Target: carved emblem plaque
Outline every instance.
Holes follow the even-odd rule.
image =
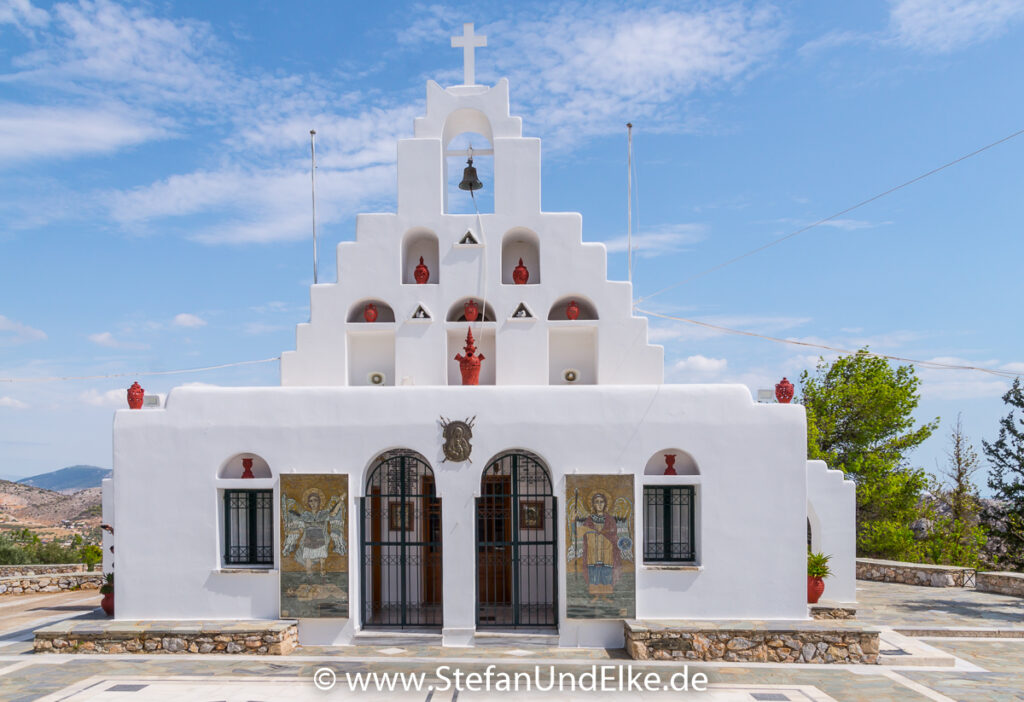
[[[444,443],[442,448],[445,456],[444,462],[460,462],[469,461],[472,448],[470,441],[472,437],[472,430],[476,417],[470,418],[463,421],[452,421],[442,416],[439,421],[442,427]]]

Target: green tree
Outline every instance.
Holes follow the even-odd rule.
[[[926,542],[927,558],[935,563],[978,567],[981,562],[981,554],[987,540],[986,531],[980,523],[981,504],[979,495],[971,477],[980,467],[978,457],[963,431],[962,419],[959,414],[951,430],[947,467],[943,474],[946,479],[945,483],[937,481],[931,492],[942,508],[942,514],[935,516]]]
[[[800,376],[801,400],[806,409],[808,426],[808,458],[825,460],[831,467],[841,469],[857,483],[857,552],[866,556],[915,560],[923,557],[923,549],[916,539],[910,524],[926,514],[921,498],[928,482],[925,470],[908,466],[907,455],[930,436],[938,425],[938,419],[915,428],[913,413],[919,402],[919,381],[912,366],[891,367],[885,359],[872,356],[864,349],[829,363],[820,358],[813,375],[805,370]]]
[[[990,532],[1002,545],[1005,552],[1000,561],[1000,568],[1024,570],[1024,416],[1017,417],[1018,410],[1024,414],[1024,389],[1018,376],[1002,399],[1010,408],[1008,414],[1000,420],[1000,427],[997,439],[991,443],[983,440],[983,449],[990,465],[988,485],[993,491],[996,503],[985,512],[985,519],[989,526]]]

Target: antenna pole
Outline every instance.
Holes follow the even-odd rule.
[[[627,268],[628,282],[632,282],[632,205],[632,124],[627,122],[627,232]]]
[[[312,221],[313,243],[313,266],[314,284],[318,283],[318,255],[317,242],[315,196],[315,175],[316,169],[315,146],[315,140],[316,130],[310,130],[311,146],[311,181],[312,203]]]

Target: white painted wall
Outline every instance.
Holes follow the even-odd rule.
[[[856,484],[851,480],[846,480],[841,470],[830,470],[824,461],[807,461],[807,517],[811,525],[813,551],[822,552],[832,557],[829,564],[833,574],[825,580],[824,599],[852,603],[856,601]]]
[[[551,472],[558,503],[559,596],[562,641],[566,644],[621,645],[621,630],[595,622],[565,621],[564,475],[571,473],[635,473],[638,511],[644,484],[694,484],[698,486],[697,538],[700,573],[637,566],[637,617],[805,618],[805,517],[806,487],[804,415],[800,406],[755,404],[743,386],[580,387],[178,388],[171,393],[165,410],[119,411],[115,419],[114,465],[117,484],[114,507],[118,516],[118,617],[128,619],[189,619],[274,618],[278,616],[278,574],[229,574],[221,569],[220,489],[277,487],[281,472],[349,473],[353,515],[364,489],[365,471],[383,450],[400,447],[418,451],[431,462],[442,502],[445,630],[453,636],[473,629],[475,621],[474,579],[465,577],[467,565],[475,562],[474,507],[488,458],[517,447],[539,454]],[[476,417],[472,463],[442,463],[440,415],[452,418]],[[702,475],[671,478],[642,475],[650,456],[669,447],[685,447],[699,465]],[[261,480],[217,479],[221,465],[242,449],[266,460],[275,477]],[[350,553],[359,545],[358,519],[350,520]],[[352,603],[359,603],[357,570],[349,574]],[[353,628],[360,626],[353,606]],[[327,636],[316,624],[319,639]]]

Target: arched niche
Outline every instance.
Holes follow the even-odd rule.
[[[353,304],[348,313],[347,320],[350,323],[368,323],[365,313],[369,304],[373,304],[377,313],[374,323],[380,323],[395,322],[395,315],[393,309],[385,302],[379,299],[364,299]]]
[[[649,460],[646,465],[644,475],[664,475],[666,466],[666,455],[671,454],[675,454],[675,460],[674,467],[678,475],[700,475],[700,470],[694,458],[687,452],[680,449],[664,449],[654,454]]]
[[[486,132],[472,128],[461,131],[445,142],[444,158],[445,170],[445,212],[451,214],[461,214],[490,213],[494,212],[495,174],[493,144],[488,123]],[[478,179],[482,184],[482,188],[471,192],[459,188],[471,155]]]
[[[243,459],[251,459],[252,462],[251,469],[254,478],[261,479],[272,478],[272,472],[266,460],[254,453],[240,453],[233,456],[223,463],[218,472],[218,479],[240,479],[245,471],[245,467],[243,463]]]
[[[439,280],[440,269],[439,262],[439,247],[437,235],[432,230],[419,228],[408,231],[403,238],[402,259],[402,284],[417,284],[415,277],[415,271],[420,262],[421,257],[429,272],[426,284],[437,284]]]
[[[513,272],[521,259],[529,274],[527,285],[537,284],[541,283],[540,250],[540,240],[537,233],[525,228],[516,228],[506,232],[502,239],[501,278],[502,284],[510,285],[514,284]]]
[[[596,307],[588,298],[578,295],[570,295],[559,299],[552,306],[549,311],[548,320],[569,320],[568,307],[571,302],[575,302],[580,311],[577,320],[595,320],[599,319]]]
[[[458,136],[467,133],[477,133],[484,137],[489,146],[493,141],[493,131],[489,119],[482,111],[471,108],[463,108],[452,111],[447,117],[442,132],[443,147],[447,150],[451,146]]]
[[[481,310],[481,315],[477,318],[476,322],[494,322],[496,319],[493,306],[490,302],[485,302],[479,297],[466,297],[457,301],[450,307],[446,316],[446,320],[450,322],[466,322],[465,311],[465,306],[470,300],[474,300],[478,306],[485,305]]]

